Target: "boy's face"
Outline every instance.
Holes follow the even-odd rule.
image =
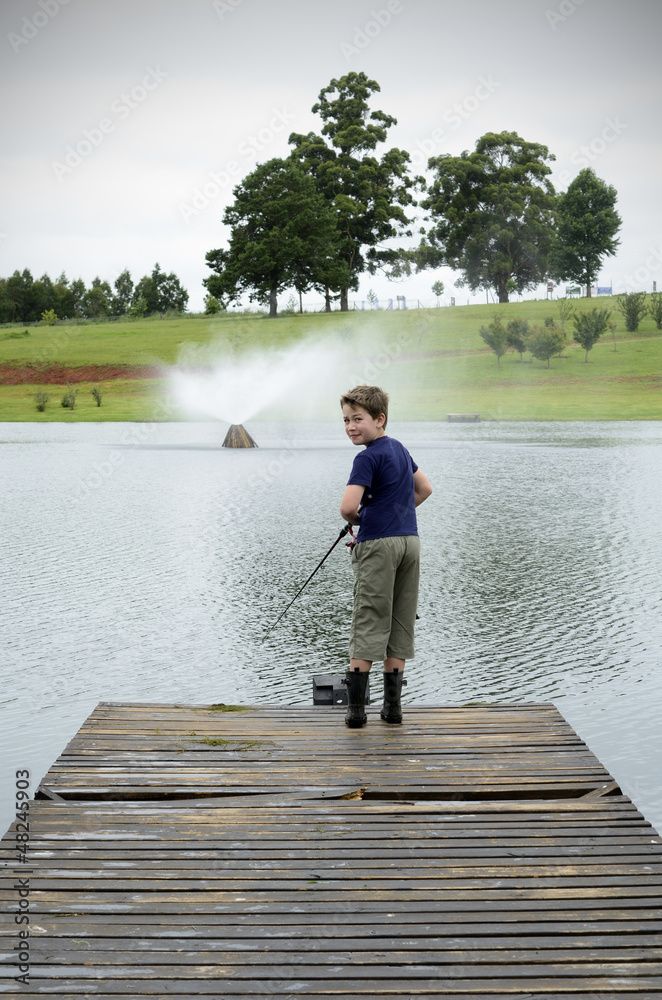
[[[364,409],[358,405],[345,404],[342,408],[346,433],[354,445],[367,445],[377,438],[384,435],[384,423],[386,418],[383,413],[374,418]]]

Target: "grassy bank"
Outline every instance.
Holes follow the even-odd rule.
[[[445,420],[448,412],[479,412],[483,419],[524,420],[662,420],[662,335],[648,316],[635,334],[625,333],[623,318],[614,310],[617,331],[596,344],[585,364],[583,349],[571,343],[549,364],[510,352],[502,358],[500,367],[479,336],[479,329],[497,314],[505,320],[524,317],[534,326],[549,316],[559,318],[556,303],[544,301],[399,312],[339,313],[280,317],[274,320],[258,316],[190,317],[70,326],[33,326],[25,336],[22,328],[0,328],[0,381],[11,381],[20,367],[22,384],[0,384],[0,421],[60,421],[180,419],[182,415],[163,404],[167,381],[161,368],[173,365],[192,350],[195,364],[205,365],[211,345],[220,344],[236,353],[284,347],[311,336],[333,344],[339,356],[352,356],[352,371],[364,374],[365,380],[383,382],[392,394],[400,415],[419,420]],[[79,391],[74,411],[59,406],[66,379],[92,365],[89,379],[75,382]],[[43,413],[36,411],[34,395],[40,388],[51,397]],[[150,366],[149,376],[133,377],[116,368]],[[96,385],[102,390],[102,406],[97,407],[89,390]],[[591,309],[595,301],[577,301],[576,310]],[[328,386],[334,398],[346,385]],[[62,382],[44,382],[48,373]],[[571,337],[572,323],[565,328]]]

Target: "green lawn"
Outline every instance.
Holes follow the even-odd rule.
[[[621,314],[614,310],[612,317],[618,324],[614,339],[610,334],[595,346],[584,363],[584,350],[572,343],[549,364],[508,352],[499,365],[479,336],[479,329],[497,313],[506,321],[514,317],[527,318],[531,324],[542,323],[546,316],[558,316],[556,303],[545,301],[393,312],[338,313],[286,316],[271,320],[261,316],[188,317],[70,326],[30,326],[26,337],[20,327],[0,328],[0,365],[32,365],[35,379],[29,384],[0,386],[0,420],[60,421],[177,419],[179,415],[164,407],[165,383],[162,378],[105,378],[81,383],[74,412],[61,408],[62,386],[39,384],[39,372],[45,366],[79,367],[90,365],[174,365],[184,350],[196,349],[198,364],[204,363],[208,348],[220,342],[238,352],[285,346],[310,336],[335,344],[339,352],[359,354],[364,364],[374,360],[375,381],[383,381],[409,420],[445,420],[448,412],[478,412],[483,419],[522,420],[585,420],[662,419],[662,334],[648,316],[635,334],[626,334]],[[52,397],[44,413],[36,412],[33,394],[41,387]],[[609,301],[577,301],[577,310],[609,306]],[[97,408],[89,391],[94,383],[104,392],[102,406]],[[334,394],[345,387],[330,387]],[[565,328],[571,336],[572,323]]]

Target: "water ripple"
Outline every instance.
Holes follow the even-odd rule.
[[[340,544],[290,611],[263,643],[262,637],[333,542],[340,526],[338,505],[354,453],[335,426],[260,424],[250,428],[262,448],[245,453],[220,449],[225,428],[215,424],[159,425],[128,446],[124,425],[4,425],[0,429],[3,482],[0,517],[3,528],[2,639],[3,783],[16,766],[30,766],[42,774],[98,700],[241,701],[308,704],[313,673],[344,670],[351,606],[351,570],[345,546]],[[416,661],[408,667],[407,702],[554,700],[652,819],[662,827],[659,736],[662,563],[662,430],[658,424],[422,425],[394,427],[436,486],[434,496],[420,511],[423,569]]]

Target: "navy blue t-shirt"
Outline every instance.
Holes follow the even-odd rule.
[[[359,515],[359,531],[357,537],[358,542],[384,537],[417,535],[413,474],[418,468],[405,447],[396,439],[383,435],[373,440],[354,459],[348,485],[361,485],[366,487],[363,499],[364,506]]]

